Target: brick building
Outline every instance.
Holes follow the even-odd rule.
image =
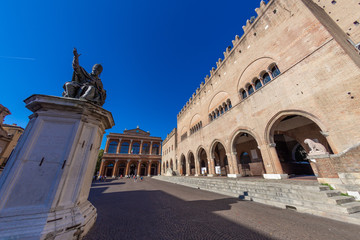
[[[260,176],[271,179],[280,179],[298,175],[316,175],[319,181],[328,183],[341,187],[355,186],[360,184],[360,116],[359,98],[360,94],[360,59],[359,52],[360,32],[359,5],[358,1],[303,0],[272,0],[267,3],[262,1],[256,11],[258,16],[247,21],[242,38],[236,35],[231,47],[226,48],[223,59],[219,59],[215,66],[186,103],[177,116],[177,128],[163,141],[163,175],[169,167],[177,175],[195,175],[239,177],[244,176]],[[325,152],[311,157],[311,162],[306,157],[312,149],[304,143],[305,139],[311,139],[325,147]]]
[[[132,175],[143,176],[159,175],[161,166],[161,143],[162,141],[160,137],[151,137],[149,132],[144,131],[137,127],[136,129],[126,130],[122,133],[110,133],[107,137],[106,145],[99,172],[99,176],[115,177],[120,176],[128,176]]]

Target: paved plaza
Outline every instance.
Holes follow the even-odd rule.
[[[145,177],[144,180],[135,182],[130,179],[109,180],[105,182],[97,182],[92,186],[89,199],[97,209],[98,213],[97,221],[85,238],[86,240],[111,239],[249,239],[352,239],[359,239],[359,229],[357,225],[348,224],[306,214],[302,214],[292,210],[286,210],[248,201],[241,201],[237,199],[214,193],[165,182]]]

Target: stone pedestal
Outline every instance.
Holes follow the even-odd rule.
[[[84,236],[94,223],[97,215],[95,207],[87,200],[89,193],[98,153],[105,130],[112,127],[114,123],[111,113],[98,106],[82,100],[41,95],[33,95],[25,100],[26,105],[33,113],[27,126],[6,167],[0,178],[0,238],[9,239],[80,239]]]

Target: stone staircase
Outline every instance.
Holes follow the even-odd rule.
[[[161,176],[157,176],[152,178],[194,188],[210,191],[237,198],[261,203],[287,209],[297,210],[299,212],[307,213],[346,222],[360,225],[360,202],[355,201],[353,197],[347,196],[343,196],[340,191],[334,190],[330,190],[329,186],[321,185],[315,181],[283,180],[268,180],[257,178],[241,178],[237,179],[221,178],[195,177]]]

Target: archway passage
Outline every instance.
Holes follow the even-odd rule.
[[[152,162],[151,167],[150,175],[157,175],[157,164],[153,163]]]
[[[322,131],[316,123],[305,117],[298,115],[288,115],[282,117],[276,121],[270,132],[270,138],[276,145],[276,151],[280,162],[284,172],[291,176],[302,175],[314,175],[314,171],[307,158],[307,154],[310,150],[308,146],[304,142],[305,139],[311,139],[322,144],[326,148],[329,153],[333,153],[326,139],[322,134]]]
[[[226,154],[226,152],[224,146],[219,142],[217,142],[213,147],[213,153],[215,168],[215,174],[221,175],[222,176],[226,176],[230,173],[229,171],[228,160]]]
[[[184,155],[182,155],[181,158],[180,162],[181,166],[180,171],[180,175],[185,176],[186,174],[186,160]]]
[[[128,175],[135,175],[137,170],[136,166],[133,162],[130,166],[130,172],[129,170],[130,174]]]
[[[174,170],[173,165],[173,160],[171,158],[170,163],[170,167],[172,171]]]
[[[125,176],[126,168],[126,164],[124,163],[120,163],[119,165],[118,176]]]
[[[112,177],[112,176],[114,165],[115,164],[112,163],[108,164],[105,168],[105,176],[108,177]]]
[[[190,152],[188,159],[189,157],[189,167],[190,171],[189,175],[193,175],[191,176],[195,175],[196,171],[195,164],[195,160],[194,156],[192,152]]]
[[[245,132],[241,132],[236,135],[233,144],[233,151],[236,152],[237,165],[239,172],[242,176],[261,176],[265,173],[262,156],[260,151],[258,148],[258,144],[255,138],[250,134]]]
[[[202,147],[199,152],[199,154],[198,158],[200,162],[200,172],[202,175],[206,175],[209,174],[209,170],[208,163],[207,155],[204,149]]]
[[[147,165],[145,164],[141,164],[140,169],[140,174],[138,175],[142,176],[146,176],[147,174]]]

